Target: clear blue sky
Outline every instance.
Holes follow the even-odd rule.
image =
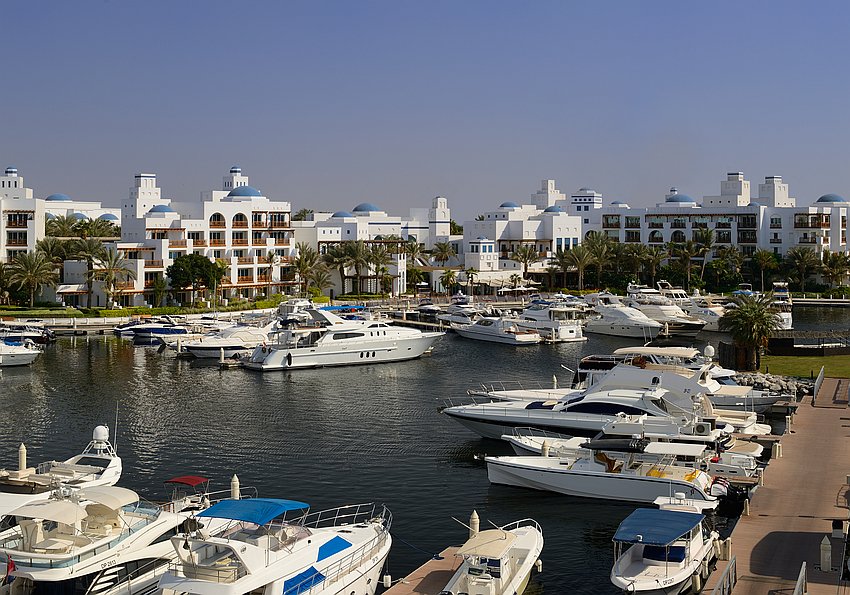
[[[3,2],[0,166],[15,164],[39,197],[56,191],[117,206],[138,171],[155,171],[166,196],[185,199],[220,185],[220,177],[236,163],[267,196],[292,201],[293,207],[338,210],[368,199],[399,215],[439,194],[448,197],[456,219],[462,221],[505,200],[525,199],[544,178],[554,178],[566,194],[586,185],[637,206],[655,204],[672,184],[692,196],[717,193],[726,171],[744,171],[755,187],[767,175],[783,175],[802,205],[829,191],[849,196],[848,164],[850,4],[770,2],[517,2],[483,1],[123,2]]]

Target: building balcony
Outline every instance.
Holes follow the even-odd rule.
[[[731,222],[717,222],[715,225],[715,229],[731,229],[731,226],[732,228]]]
[[[13,220],[15,221],[7,221],[6,226],[9,229],[27,229],[27,221]]]
[[[267,239],[265,238],[253,238],[252,241],[252,245],[257,246],[266,246],[267,244]]]
[[[782,243],[782,239],[778,238],[771,238],[769,241],[770,244],[780,244]]]
[[[782,224],[780,223],[777,224],[771,223],[769,226],[770,229],[780,229],[782,228]]]
[[[664,227],[664,223],[662,222],[649,222],[646,226],[650,229],[663,229]]]
[[[268,227],[272,229],[286,229],[290,227],[288,222],[278,221],[273,221],[269,222]]]
[[[664,242],[663,238],[649,238],[648,241],[649,244],[663,244]]]
[[[11,239],[6,242],[7,247],[8,246],[19,247],[26,247],[28,244],[26,239]]]
[[[290,244],[290,240],[286,238],[276,238],[275,241],[275,246],[289,246]]]
[[[625,226],[626,229],[641,229],[641,225],[640,223],[634,224],[630,223],[626,223]]]
[[[246,264],[251,265],[255,264],[255,257],[249,256],[251,257],[238,257],[237,260],[237,264],[240,265],[244,265]]]
[[[126,281],[120,282],[115,284],[116,290],[130,290],[135,289],[135,281]]]
[[[187,240],[169,240],[169,248],[186,248],[188,245]]]
[[[238,277],[237,278],[237,283],[252,283],[255,281],[254,280],[253,276],[240,276]]]
[[[627,237],[624,239],[625,243],[640,243],[641,241],[640,237],[635,238]]]
[[[232,223],[232,227],[235,228],[247,229],[248,227],[248,222],[246,221],[235,221]]]
[[[739,222],[738,224],[738,228],[739,230],[744,229],[750,230],[750,229],[754,230],[757,229],[756,222],[747,221],[745,222]]]
[[[244,238],[232,238],[231,242],[233,246],[248,246],[249,242],[248,239]]]
[[[686,227],[686,223],[681,221],[672,221],[670,225],[671,230],[672,229],[685,229]]]
[[[801,244],[816,244],[817,242],[817,238],[813,237],[803,237],[798,239],[798,243]]]
[[[147,268],[162,268],[163,266],[163,261],[161,260],[146,260],[144,263],[144,267]]]
[[[226,227],[226,222],[222,221],[211,221],[210,220],[209,225],[210,228],[214,228],[221,229]]]
[[[210,246],[217,247],[222,247],[226,245],[226,244],[225,240],[221,239],[213,239],[209,241],[210,245]]]
[[[603,229],[619,229],[620,227],[619,222],[606,222],[602,224]]]
[[[258,282],[263,282],[267,283],[271,281],[272,279],[267,275],[259,275],[257,279]]]
[[[208,244],[206,240],[202,239],[193,239],[192,242],[194,247],[206,247]]]
[[[708,229],[708,223],[706,222],[692,222],[692,226],[691,224],[692,229]]]
[[[153,280],[145,280],[144,284],[144,288],[149,289],[149,288],[153,288],[156,282]]]

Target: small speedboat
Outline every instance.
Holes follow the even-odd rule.
[[[440,593],[445,594],[462,594],[513,595],[523,593],[543,547],[543,533],[538,523],[530,519],[524,519],[504,526],[482,531],[471,529],[469,540],[461,546],[455,555],[463,558],[463,562]]]
[[[457,333],[465,338],[506,344],[518,346],[523,345],[532,345],[542,342],[542,337],[538,332],[519,328],[516,319],[500,317],[483,317],[470,324],[459,325],[453,324],[452,328]]]
[[[41,353],[41,350],[37,348],[35,343],[29,339],[25,339],[21,341],[10,339],[0,339],[0,367],[5,367],[25,365],[31,364]]]
[[[178,559],[160,579],[159,586],[163,594],[229,595],[253,593],[332,595],[352,593],[374,595],[392,540],[390,535],[391,515],[385,507],[373,504],[361,504],[309,514],[309,504],[290,500],[263,498],[250,498],[242,500],[226,500],[213,505],[194,517],[203,524],[213,520],[221,524],[217,529],[204,528],[186,531],[171,538],[170,544]]]
[[[691,590],[696,593],[700,591],[716,560],[715,543],[719,537],[718,533],[705,527],[705,515],[697,513],[665,509],[637,509],[620,524],[613,538],[615,546],[615,560],[611,573],[611,582],[625,593],[635,593],[645,595],[676,595]]]

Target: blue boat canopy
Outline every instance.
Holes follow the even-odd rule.
[[[226,519],[253,523],[257,525],[264,525],[288,511],[309,509],[309,505],[303,502],[281,499],[259,498],[252,498],[241,500],[224,500],[213,505],[197,515],[199,517],[206,517]]]
[[[613,540],[617,542],[632,543],[639,543],[648,545],[665,546],[670,544],[696,527],[705,518],[702,514],[656,509],[638,509],[621,522],[614,536]]]

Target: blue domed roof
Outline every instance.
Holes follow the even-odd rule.
[[[748,205],[748,206],[753,207],[760,207],[762,206],[761,203],[751,201]]]
[[[689,196],[684,194],[675,194],[666,198],[666,202],[671,203],[695,203],[695,200]]]
[[[72,218],[79,220],[85,220],[89,219],[89,217],[83,213],[77,212],[76,212],[71,215]]]
[[[56,217],[54,214],[50,213],[46,213],[45,216],[46,220],[52,220],[56,218]]]
[[[235,188],[228,193],[227,197],[261,197],[262,195],[260,191],[248,185],[244,185]]]
[[[332,217],[335,218],[340,218],[351,217],[355,216],[352,213],[344,211],[338,211],[334,213],[333,213]]]
[[[512,201],[505,201],[507,202],[503,202],[500,206],[500,208],[519,208],[518,204]]]
[[[241,172],[241,167],[235,165],[230,168],[230,173],[233,174],[240,174]]]
[[[816,203],[845,203],[847,202],[844,198],[839,195],[830,193],[824,195],[817,199]]]
[[[98,217],[98,219],[106,221],[118,221],[119,219],[117,216],[111,213],[105,213]]]
[[[595,193],[595,190],[591,188],[585,187],[581,187],[578,192],[585,193]]]
[[[559,213],[563,212],[563,210],[560,206],[556,205],[555,205],[545,208],[543,213]]]
[[[172,213],[176,211],[168,205],[156,205],[147,212],[150,213]]]
[[[478,236],[477,239],[479,241],[492,241],[487,238],[488,237],[482,236]]]
[[[359,204],[353,208],[353,212],[378,212],[382,209],[371,203],[365,202]]]
[[[17,174],[17,168],[14,166],[7,166],[5,170],[5,174],[8,175]]]
[[[64,201],[62,202],[72,201],[71,197],[65,194],[59,193],[55,193],[46,197],[45,201]]]

